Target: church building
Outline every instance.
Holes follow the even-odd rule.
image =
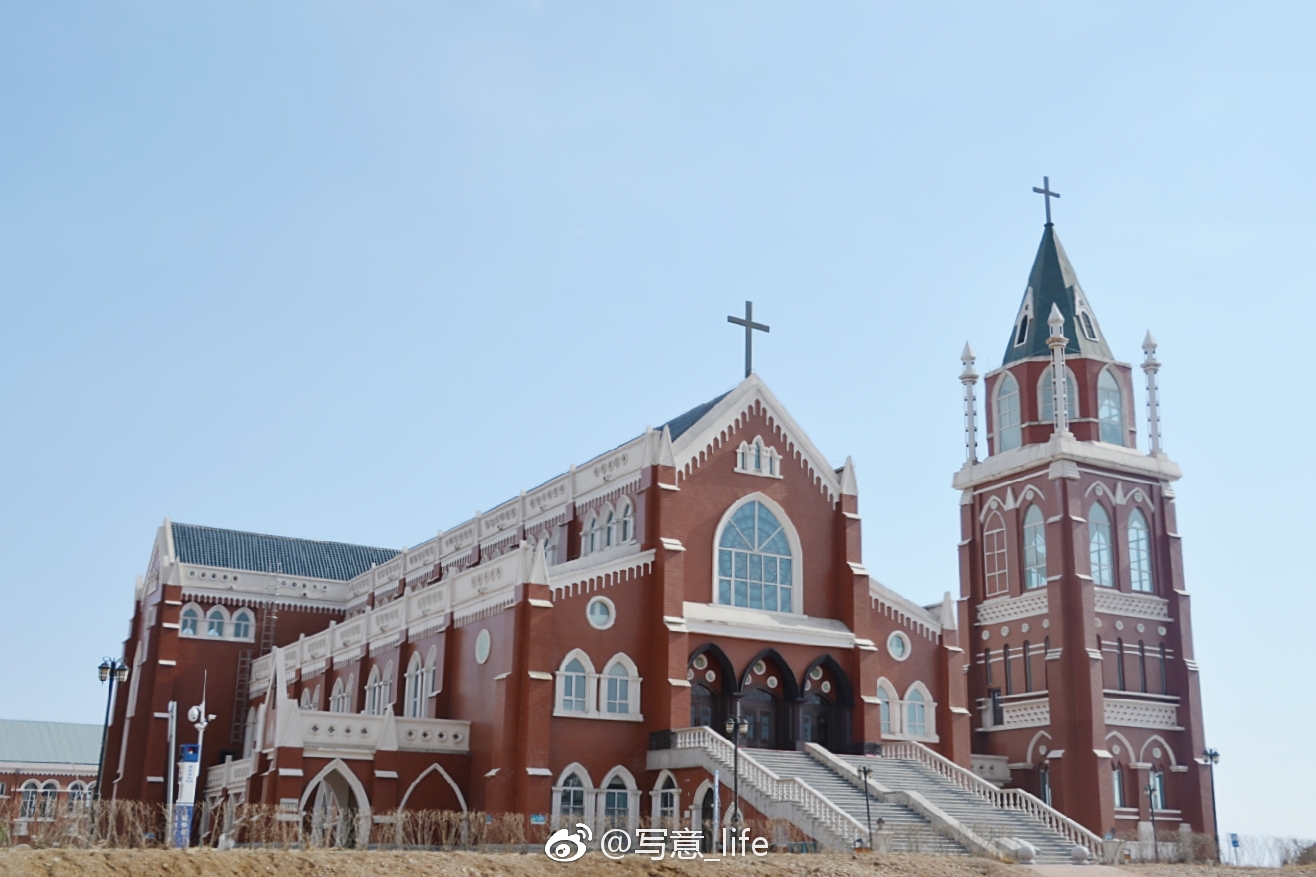
[[[761,378],[751,373],[733,389],[409,548],[389,549],[264,535],[165,521],[156,534],[124,646],[130,681],[114,708],[105,763],[106,796],[161,802],[166,797],[168,703],[208,705],[201,783],[213,842],[239,802],[271,804],[323,842],[358,844],[401,809],[438,809],[523,814],[531,824],[701,823],[732,802],[731,737],[738,737],[744,810],[787,819],[825,844],[851,845],[859,822],[819,791],[785,794],[795,757],[859,783],[856,765],[904,759],[972,794],[1004,787],[1053,830],[1090,847],[1111,832],[1212,830],[1201,708],[1172,486],[1180,471],[1160,450],[1153,341],[1145,345],[1151,416],[1150,454],[1136,449],[1133,368],[1116,360],[1049,221],[1001,365],[985,375],[987,457],[978,459],[975,359],[965,350],[966,462],[954,476],[961,521],[959,597],[921,606],[874,579],[862,558],[859,483],[852,460],[835,470]],[[882,785],[873,793],[920,814],[971,851],[990,842]]]

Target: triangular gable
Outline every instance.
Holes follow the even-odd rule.
[[[685,427],[679,436],[673,435],[672,450],[678,481],[688,476],[717,450],[732,442],[751,415],[761,409],[773,430],[780,433],[786,459],[805,468],[809,476],[833,504],[839,499],[842,487],[839,477],[806,434],[758,375],[752,374],[735,388],[711,404],[703,414]]]

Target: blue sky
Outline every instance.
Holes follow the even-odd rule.
[[[125,637],[134,582],[163,516],[186,522],[397,547],[416,543],[732,386],[741,374],[742,338],[724,319],[750,298],[772,334],[756,342],[758,370],[829,457],[858,463],[867,566],[886,583],[927,603],[956,588],[957,498],[948,481],[961,460],[959,349],[970,339],[984,370],[999,364],[1042,227],[1042,200],[1029,191],[1047,173],[1057,191],[1056,226],[1117,357],[1136,362],[1146,328],[1161,341],[1165,449],[1186,471],[1177,491],[1210,743],[1220,749],[1221,831],[1316,836],[1316,764],[1305,754],[1316,712],[1301,687],[1316,606],[1310,569],[1313,423],[1305,342],[1312,320],[1314,10],[1308,4],[1136,3],[1006,4],[558,3],[0,3],[0,281],[5,331],[0,351],[0,547],[8,622],[0,678],[0,716],[98,722],[104,705],[93,667]]]

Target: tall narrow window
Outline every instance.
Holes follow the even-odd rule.
[[[1005,524],[1002,515],[994,510],[987,518],[984,531],[984,562],[986,577],[986,597],[1005,595],[1009,590],[1007,548]]]
[[[1042,422],[1052,422],[1054,418],[1054,390],[1053,367],[1049,366],[1044,369],[1043,375],[1039,382],[1039,404]],[[1073,374],[1067,367],[1065,371],[1066,410],[1068,419],[1072,421],[1078,418],[1077,405],[1077,392]]]
[[[591,554],[598,550],[600,537],[597,517],[591,516],[588,526],[587,541],[587,554]]]
[[[879,701],[880,712],[881,732],[884,734],[892,734],[891,713],[891,699],[889,693],[883,688],[879,687],[877,696]]]
[[[1021,422],[1019,388],[1016,380],[1011,373],[1007,372],[1000,379],[996,394],[996,430],[997,438],[995,451],[1002,452],[1018,448],[1021,443]]]
[[[1048,658],[1050,650],[1050,641],[1049,636],[1044,638],[1043,657],[1043,684],[1045,689],[1049,690],[1049,669]]]
[[[1007,643],[1003,648],[1002,652],[1003,658],[1003,672],[1005,683],[1005,691],[1006,695],[1013,694],[1013,673],[1012,673],[1010,648]]]
[[[679,800],[679,791],[673,778],[669,775],[665,779],[660,792],[659,803],[659,818],[665,820],[674,820],[677,816],[677,811]]]
[[[991,662],[992,658],[992,650],[988,648],[983,651],[983,659],[986,684],[990,686],[993,683]]]
[[[1149,529],[1145,518],[1140,510],[1134,509],[1130,515],[1127,529],[1131,587],[1133,591],[1150,592],[1154,590],[1153,584]]]
[[[1127,690],[1126,683],[1124,645],[1121,637],[1117,642],[1117,680],[1118,688],[1121,692]]]
[[[1094,503],[1089,510],[1088,523],[1090,564],[1092,577],[1095,584],[1104,587],[1112,587],[1114,583],[1111,526],[1108,514],[1100,503]]]
[[[605,530],[605,547],[611,547],[616,544],[616,534],[617,526],[615,516],[613,512],[609,511],[607,515]]]
[[[233,617],[232,626],[232,634],[234,638],[241,639],[247,639],[251,638],[252,632],[252,616],[248,610],[242,609],[237,612]]]
[[[1159,646],[1159,661],[1161,692],[1163,694],[1169,694],[1168,685],[1167,651],[1163,642]]]
[[[1139,674],[1140,680],[1140,691],[1143,693],[1148,693],[1148,687],[1145,644],[1140,641],[1138,645]]]
[[[180,634],[193,636],[197,635],[199,619],[200,617],[197,611],[193,607],[189,607],[183,611],[181,618]]]
[[[634,514],[633,507],[628,500],[623,506],[621,532],[621,541],[628,544],[634,537]]]
[[[1047,582],[1047,554],[1045,524],[1040,507],[1032,504],[1025,516],[1023,532],[1025,577],[1024,588],[1029,589],[1044,587]]]
[[[1114,807],[1119,808],[1126,807],[1125,802],[1123,776],[1123,772],[1119,765],[1113,765],[1112,770],[1113,799]]]
[[[1024,641],[1022,649],[1022,653],[1024,672],[1024,678],[1025,692],[1033,692],[1033,678],[1031,646],[1029,641]]]
[[[1044,762],[1039,772],[1040,797],[1049,807],[1052,803],[1052,795],[1049,771],[1049,766]]]
[[[563,692],[562,709],[566,711],[575,711],[584,712],[586,708],[586,675],[585,668],[578,659],[573,659],[564,670],[563,681]]]
[[[1166,802],[1164,776],[1164,772],[1158,769],[1151,774],[1151,805],[1154,810],[1162,810],[1166,809]]]
[[[26,819],[35,817],[37,808],[38,784],[34,781],[30,780],[25,782],[20,789],[20,800],[19,819]]]
[[[58,782],[48,781],[41,786],[39,818],[44,819],[53,819],[57,811],[57,798],[59,790]]]
[[[1126,440],[1123,415],[1122,392],[1119,382],[1110,368],[1103,370],[1098,380],[1098,405],[1099,435],[1100,441],[1123,446]]]
[[[926,736],[926,706],[924,696],[917,690],[911,690],[907,696],[907,713],[906,732],[914,736]]]
[[[422,709],[424,701],[424,670],[419,654],[413,654],[407,670],[405,682],[405,716],[412,718],[422,718]]]
[[[719,539],[717,600],[720,604],[784,612],[793,612],[793,564],[792,551],[783,526],[766,506],[756,500],[740,506],[724,526]]]
[[[209,612],[207,618],[207,636],[214,637],[223,637],[225,625],[225,614],[222,609],[216,607]]]

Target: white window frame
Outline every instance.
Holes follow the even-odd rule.
[[[1022,447],[1022,396],[1019,382],[1010,371],[1004,371],[995,384],[993,395],[993,453],[997,454]],[[1011,394],[1014,398],[1014,419],[1012,424],[1004,424],[1002,401]],[[1009,430],[1010,441],[1006,442],[1006,430]],[[1014,388],[1008,393],[1004,390],[1008,386]]]
[[[900,735],[903,728],[901,702],[898,692],[886,678],[880,678],[877,684],[877,694],[879,709],[879,733],[884,737],[894,738]],[[884,705],[888,716],[884,724],[881,713]]]
[[[624,767],[619,765],[614,767],[606,774],[595,793],[597,798],[595,812],[597,817],[596,836],[601,836],[602,832],[613,826],[607,825],[607,795],[618,794],[621,790],[608,788],[616,778],[622,781],[626,798],[626,818],[625,830],[632,832],[638,827],[640,791],[632,774]]]
[[[616,607],[612,600],[601,595],[591,598],[588,602],[586,608],[587,620],[591,627],[600,630],[610,629],[616,623]],[[594,616],[593,608],[597,603],[606,606],[608,613],[606,623],[599,623]]]
[[[254,641],[255,635],[255,615],[249,608],[243,607],[233,613],[229,623],[229,630],[231,638],[244,641]],[[248,634],[239,636],[237,627],[240,618],[244,619],[247,626]]]
[[[180,613],[179,631],[181,636],[194,637],[202,637],[201,628],[206,621],[206,613],[199,604],[192,602],[184,605]],[[188,619],[186,614],[190,609],[196,613],[195,624],[191,631],[187,630]]]
[[[230,615],[224,606],[217,604],[206,611],[204,619],[206,630],[203,637],[213,639],[224,639],[229,638],[230,628]],[[212,633],[210,628],[217,622],[211,617],[217,613],[220,617],[218,634]]]
[[[418,652],[412,654],[405,676],[404,707],[404,716],[408,718],[423,718],[425,711],[425,673],[423,663]]]
[[[805,558],[798,532],[790,517],[779,504],[761,492],[753,492],[743,496],[727,508],[713,533],[710,605],[728,609],[756,612],[766,612],[785,615],[802,615],[805,598],[804,585],[804,570]],[[791,551],[792,583],[792,606],[790,612],[734,606],[734,584],[731,604],[719,603],[718,587],[719,573],[719,552],[722,534],[738,510],[751,502],[758,502],[764,505],[782,527]]]
[[[1030,504],[1023,516],[1022,536],[1023,540],[1023,587],[1025,591],[1047,587],[1047,525],[1044,513],[1036,502]],[[1036,520],[1030,523],[1030,519],[1035,516]],[[1040,534],[1040,543],[1038,538],[1035,534]]]
[[[425,672],[426,698],[432,698],[441,692],[442,682],[438,675],[437,668],[438,651],[436,646],[431,646],[427,653],[425,664]]]
[[[989,598],[1008,594],[1010,590],[1008,552],[1008,536],[1004,516],[994,508],[988,516],[984,526],[983,541],[985,584],[985,596]]]
[[[760,435],[756,435],[752,440],[742,441],[736,450],[734,471],[738,473],[770,478],[783,479],[782,466],[783,455]]]
[[[588,655],[582,649],[573,649],[561,660],[556,676],[555,683],[554,716],[579,718],[588,717],[597,711],[597,680],[598,676]],[[563,707],[567,677],[581,675],[567,672],[566,668],[574,660],[579,660],[584,670],[584,694],[585,706],[584,710],[568,710]],[[578,699],[573,695],[573,700]]]
[[[1114,546],[1112,516],[1101,502],[1093,502],[1088,511],[1088,535],[1090,574],[1095,585],[1112,589],[1116,584],[1114,557]],[[1098,544],[1097,538],[1100,533],[1105,542],[1104,548]],[[1100,575],[1100,571],[1104,571],[1104,576]]]
[[[634,503],[628,497],[622,501],[620,518],[621,522],[621,544],[627,544],[632,542],[636,539],[635,526],[635,520]]]
[[[552,796],[550,804],[553,828],[573,826],[578,821],[592,826],[594,822],[594,787],[588,771],[581,763],[575,762],[565,768],[561,773],[552,788]],[[564,817],[561,808],[561,793],[567,788],[565,784],[573,774],[581,781],[583,814]]]
[[[1155,579],[1153,567],[1152,534],[1149,522],[1140,509],[1134,508],[1130,512],[1125,529],[1130,585],[1131,590],[1138,593],[1155,593]],[[1135,544],[1135,526],[1136,522],[1142,522],[1136,528],[1142,533],[1141,538]]]
[[[1097,402],[1098,440],[1127,447],[1128,438],[1127,419],[1125,409],[1125,389],[1114,369],[1108,366],[1101,371],[1097,380]],[[1102,395],[1112,393],[1117,393],[1117,402],[1118,420],[1108,417],[1106,413],[1107,404]],[[1108,442],[1107,435],[1108,427],[1118,429],[1119,442]],[[1114,382],[1114,389],[1103,388],[1102,383],[1107,376]]]
[[[606,662],[603,673],[599,675],[599,691],[596,700],[600,718],[619,721],[644,721],[640,709],[640,688],[642,681],[634,661],[624,653],[619,652]],[[627,682],[627,695],[623,703],[619,698],[618,705],[625,705],[625,712],[611,710],[613,701],[610,695],[610,682]],[[614,675],[614,668],[619,668],[625,671],[626,676]]]
[[[1054,422],[1054,399],[1052,382],[1051,378],[1054,367],[1048,364],[1039,378],[1037,386],[1039,407],[1039,421],[1043,423]],[[1067,422],[1072,423],[1078,419],[1078,397],[1076,380],[1073,371],[1066,365],[1066,392]]]

